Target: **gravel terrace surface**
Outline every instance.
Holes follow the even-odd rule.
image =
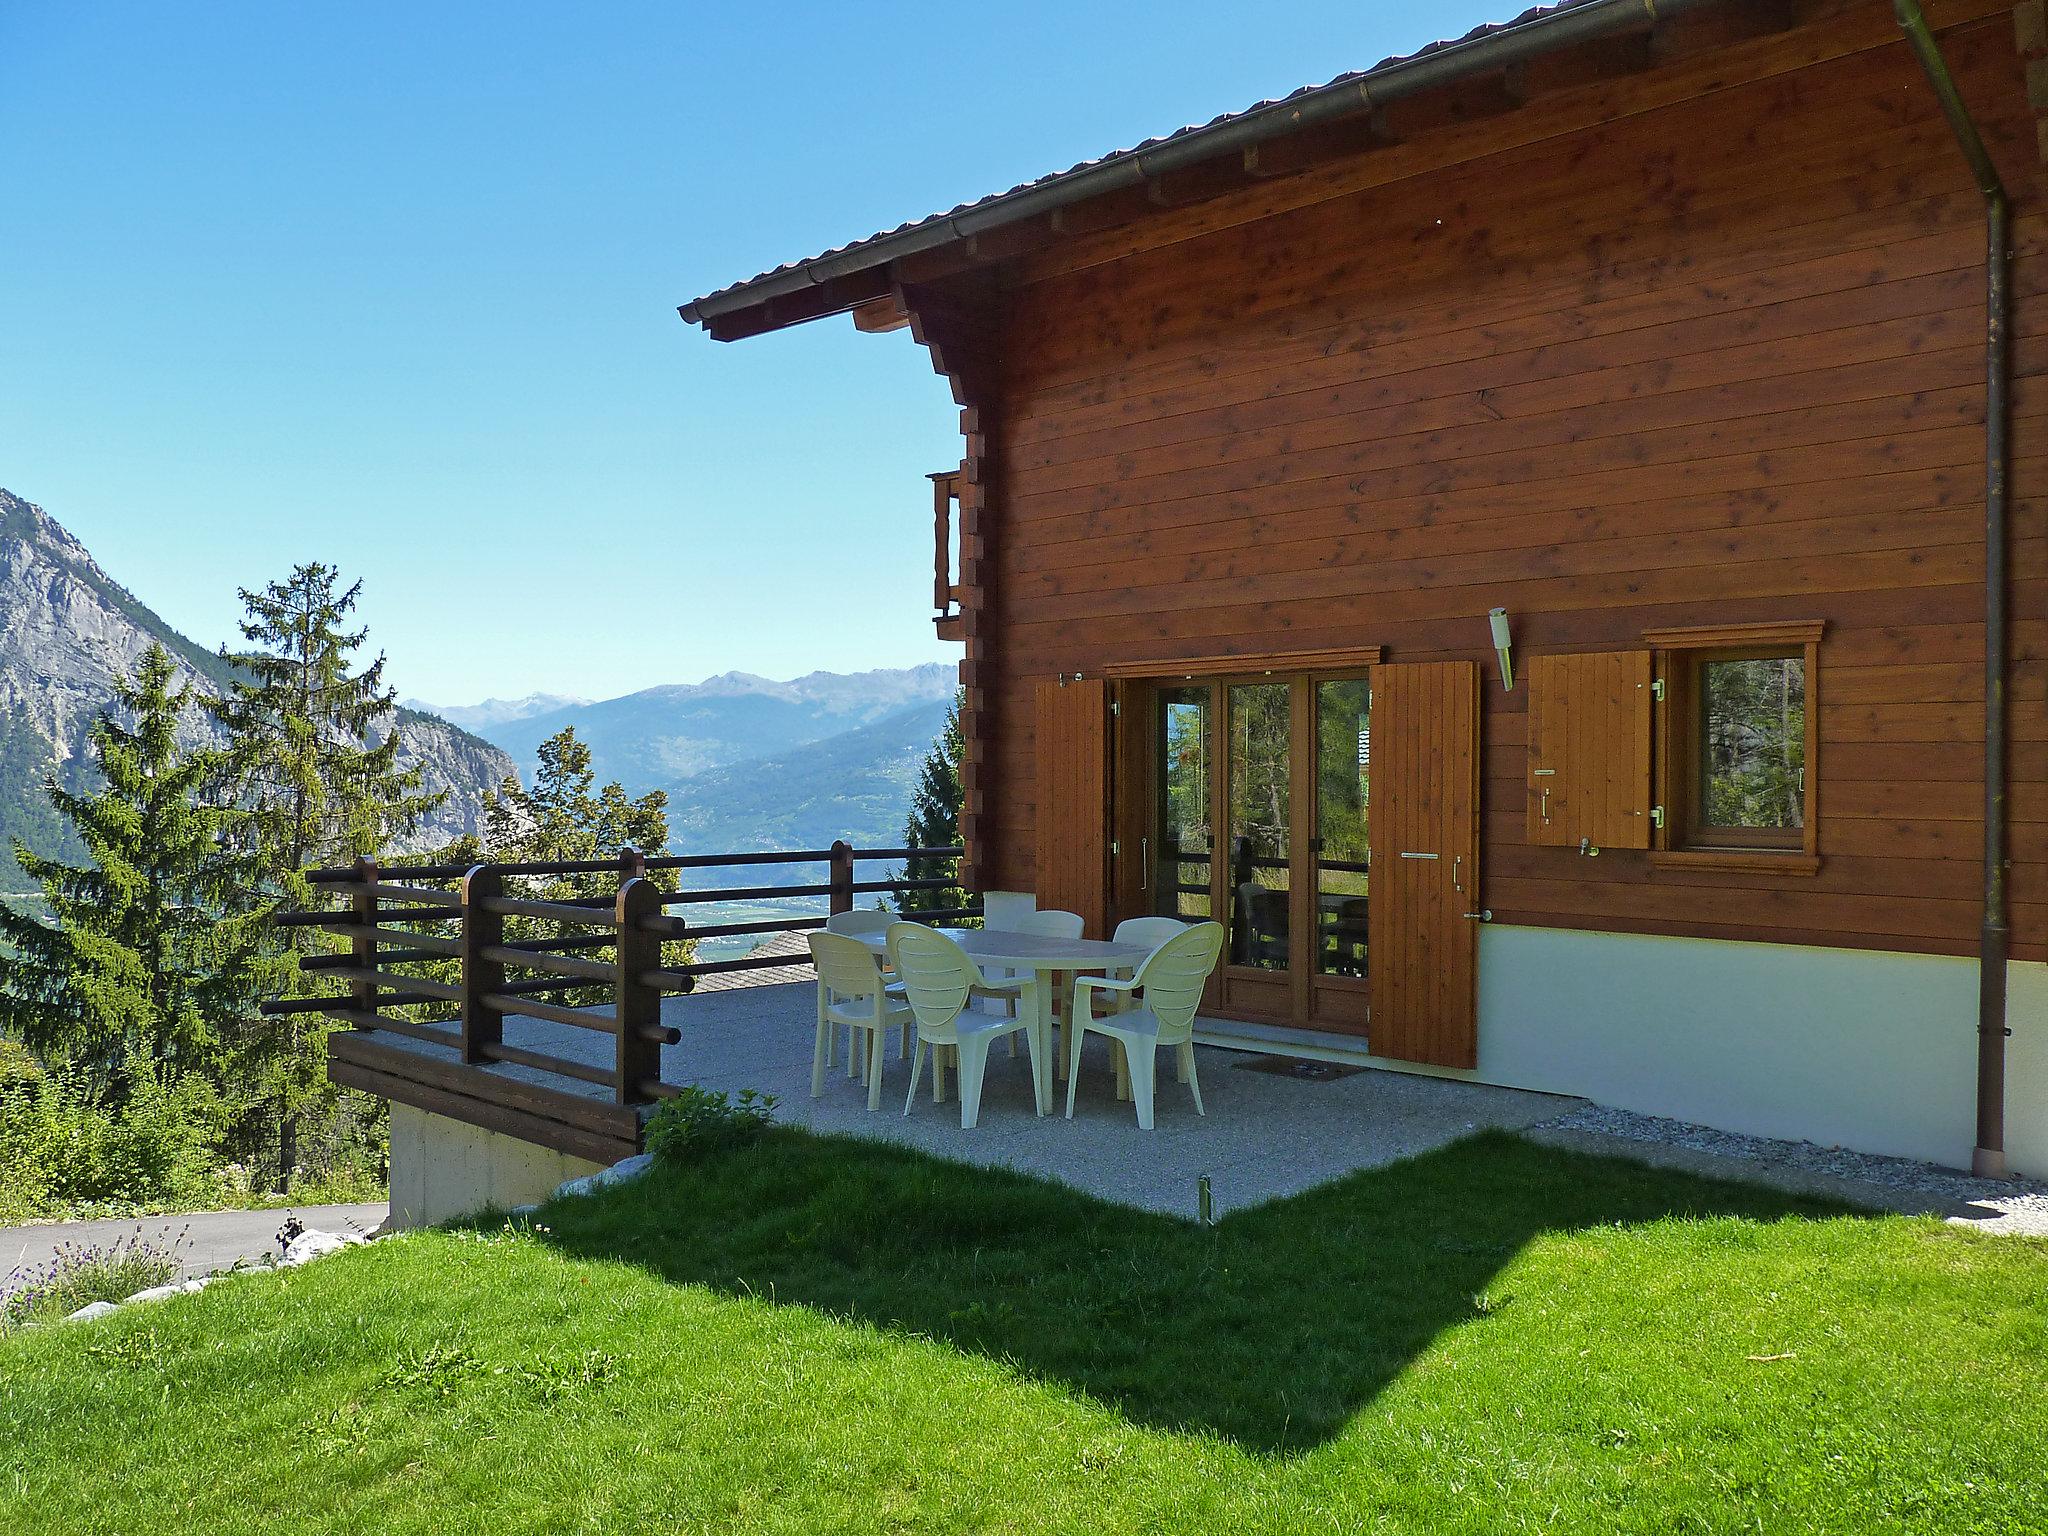
[[[1743,1135],[1586,1103],[1523,1134],[1533,1140],[1724,1177],[1750,1180],[1800,1192],[1825,1194],[1880,1209],[1919,1214],[1938,1214],[1953,1222],[1990,1232],[2048,1236],[2048,1184],[2027,1180],[1987,1180],[1963,1172],[1903,1158],[1878,1156],[1832,1147]]]

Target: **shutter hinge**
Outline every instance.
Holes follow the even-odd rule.
[[[1659,804],[1651,808],[1650,816],[1653,827],[1661,830],[1665,825],[1665,808]]]
[[[1121,713],[1121,700],[1112,700],[1110,704],[1110,712],[1113,717],[1120,717]]]
[[[1113,857],[1120,856],[1120,844],[1118,840],[1112,839],[1110,843],[1110,852]]]
[[[1665,696],[1665,679],[1656,677],[1651,684],[1652,699],[1661,702]]]

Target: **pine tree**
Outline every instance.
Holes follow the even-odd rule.
[[[422,769],[399,767],[400,738],[394,728],[372,739],[395,705],[395,692],[383,684],[383,655],[358,670],[354,661],[368,630],[345,628],[362,589],[359,582],[341,591],[336,568],[313,562],[296,568],[287,580],[240,593],[247,615],[239,627],[250,649],[220,652],[238,674],[225,695],[206,706],[228,734],[227,779],[246,824],[245,848],[260,868],[263,891],[292,907],[314,904],[302,870],[377,854],[390,840],[415,830],[444,797],[421,792]],[[301,1122],[332,1099],[324,1071],[326,1034],[334,1027],[307,1013],[270,1020],[245,1040],[251,1071],[260,1081],[275,1128],[280,1188],[296,1166]],[[310,943],[303,929],[290,931],[293,947]]]
[[[956,697],[942,730],[924,760],[903,835],[904,847],[915,848],[954,846],[960,841],[962,735],[959,718],[959,701]],[[967,893],[956,885],[942,888],[904,891],[898,908],[905,913],[958,909],[967,903]],[[920,860],[902,873],[909,878],[957,878],[958,860]]]
[[[516,777],[508,777],[497,792],[485,795],[485,838],[492,859],[502,861],[573,862],[607,858],[629,848],[655,855],[665,850],[668,841],[667,794],[659,789],[631,799],[616,780],[593,792],[595,780],[590,749],[569,725],[539,745],[533,789],[524,789]]]
[[[484,797],[485,851],[489,860],[499,862],[585,862],[611,858],[628,849],[655,856],[665,852],[669,837],[666,792],[657,790],[632,799],[615,780],[596,790],[590,750],[570,725],[539,745],[533,789],[527,791],[513,775]],[[530,877],[526,894],[549,900],[570,901],[588,894],[587,883],[572,877]],[[508,941],[554,937],[552,924],[516,916],[506,919]],[[604,1001],[606,989],[596,984],[588,992],[576,988],[552,998],[571,1005]],[[667,963],[685,963],[695,956],[694,944],[683,940],[667,946]],[[650,877],[667,889],[676,889],[675,871],[663,869]],[[615,947],[603,946],[583,956],[604,963],[615,957]]]
[[[130,1062],[158,1063],[170,1076],[218,1068],[225,1023],[246,1013],[268,976],[264,957],[267,911],[247,904],[241,889],[246,875],[231,851],[242,812],[206,803],[202,791],[221,769],[219,753],[181,750],[175,734],[190,691],[175,687],[175,666],[166,650],[153,644],[117,693],[127,723],[104,711],[90,730],[101,789],[75,794],[48,780],[44,791],[55,813],[75,831],[87,854],[79,865],[36,856],[17,840],[14,857],[40,886],[52,921],[0,905],[0,938],[15,956],[0,972],[0,1024],[46,1059],[66,1059],[86,1068],[98,1089],[120,1095]]]

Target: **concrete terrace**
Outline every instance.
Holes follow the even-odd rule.
[[[910,1068],[891,1044],[885,1062],[881,1110],[868,1112],[865,1087],[844,1072],[844,1037],[821,1099],[810,1098],[814,1008],[812,985],[770,985],[668,1000],[664,1018],[684,1031],[682,1043],[664,1050],[663,1078],[731,1092],[751,1087],[777,1095],[777,1119],[812,1129],[896,1143],[959,1162],[1040,1174],[1117,1203],[1188,1217],[1196,1215],[1198,1179],[1210,1175],[1217,1216],[1305,1190],[1355,1172],[1427,1151],[1486,1127],[1520,1129],[1553,1119],[1579,1101],[1430,1077],[1366,1070],[1311,1078],[1274,1073],[1271,1058],[1199,1046],[1198,1067],[1207,1114],[1200,1116],[1163,1055],[1154,1131],[1140,1130],[1130,1103],[1116,1101],[1107,1044],[1090,1036],[1073,1121],[1064,1119],[1064,1083],[1057,1088],[1054,1113],[1042,1120],[1033,1113],[1030,1065],[998,1044],[991,1056],[977,1126],[963,1131],[949,1073],[947,1102],[933,1104],[929,1063],[911,1115],[902,1112]]]
[[[1065,1120],[1063,1083],[1052,1116],[1033,1114],[1029,1062],[998,1045],[989,1064],[978,1125],[963,1131],[950,1075],[947,1102],[932,1103],[929,1064],[912,1114],[902,1112],[910,1065],[888,1047],[881,1110],[868,1112],[865,1087],[846,1075],[844,1034],[822,1098],[810,1098],[815,996],[807,966],[710,977],[697,993],[664,999],[663,1020],[681,1030],[681,1042],[662,1049],[662,1079],[734,1093],[750,1088],[776,1096],[776,1119],[813,1130],[891,1142],[964,1163],[1038,1174],[1120,1204],[1192,1218],[1197,1212],[1197,1180],[1208,1174],[1218,1216],[1442,1146],[1483,1127],[1521,1129],[1554,1119],[1580,1101],[1417,1075],[1315,1066],[1313,1077],[1272,1071],[1275,1058],[1202,1046],[1198,1059],[1207,1116],[1199,1116],[1164,1058],[1154,1132],[1140,1130],[1131,1104],[1115,1100],[1107,1043],[1089,1038],[1074,1120]],[[516,1015],[503,1021],[506,1043],[598,1065],[612,1060],[610,1037]],[[489,1072],[597,1096],[605,1090],[518,1066],[494,1066]],[[448,1049],[384,1033],[380,1042],[450,1059]]]

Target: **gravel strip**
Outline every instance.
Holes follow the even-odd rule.
[[[1734,1165],[1716,1170],[1724,1176],[1801,1189],[1826,1190],[1885,1209],[1926,1211],[1978,1229],[2048,1235],[2048,1183],[2031,1180],[1991,1180],[1909,1159],[1731,1133],[1699,1125],[1587,1104],[1531,1130],[1534,1137],[1578,1144],[1593,1138],[1683,1154],[1686,1164],[1699,1167],[1704,1159]],[[1630,1146],[1616,1146],[1618,1155],[1633,1155]]]

